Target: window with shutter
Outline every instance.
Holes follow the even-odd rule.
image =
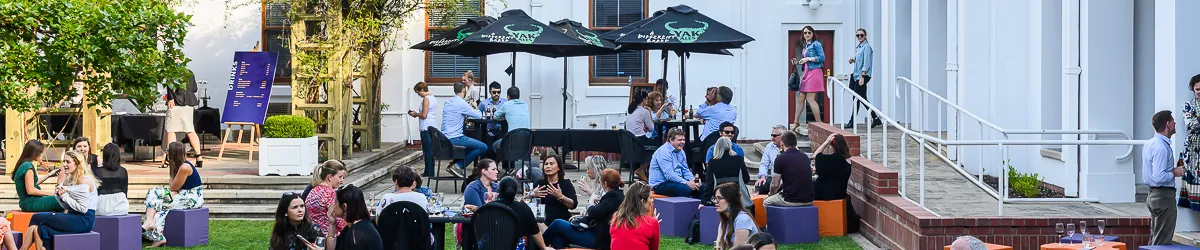
[[[274,85],[290,85],[291,79],[291,58],[289,42],[290,38],[290,19],[287,17],[289,9],[288,4],[275,2],[269,3],[264,0],[262,32],[261,50],[266,51],[278,52],[278,63]]]
[[[642,51],[632,51],[613,55],[592,56],[589,63],[590,71],[590,81],[592,85],[625,84],[631,80],[636,83],[647,83],[647,66],[646,53]],[[645,18],[647,6],[646,0],[591,0],[590,28],[598,33],[607,32],[638,21]]]
[[[468,57],[436,52],[425,52],[426,65],[425,80],[429,85],[449,85],[459,80],[463,74],[469,70],[475,72],[476,82],[485,82],[483,70],[486,60],[482,57]],[[426,39],[429,39],[431,35],[464,24],[467,19],[483,15],[483,0],[467,0],[464,4],[467,8],[458,9],[458,11],[449,11],[438,8],[433,8],[426,12]],[[439,0],[430,0],[430,5],[437,5]]]

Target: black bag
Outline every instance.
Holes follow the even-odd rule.
[[[790,74],[788,81],[788,90],[791,91],[799,91],[800,81],[800,76],[793,70]]]
[[[689,244],[695,244],[699,243],[700,239],[700,221],[697,214],[689,224],[688,229],[688,235],[685,239],[685,242]]]

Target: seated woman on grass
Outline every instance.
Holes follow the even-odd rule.
[[[44,145],[39,141],[35,140],[31,140],[26,142],[19,158],[15,165],[16,167],[11,178],[14,182],[19,200],[18,204],[21,211],[28,212],[62,212],[63,208],[54,197],[55,194],[51,191],[45,191],[40,188],[40,184],[43,180],[39,179],[37,172],[37,165],[41,165],[41,161],[44,150]],[[47,176],[52,177],[56,176],[59,170],[55,169]]]
[[[289,192],[283,195],[275,213],[275,223],[271,235],[269,249],[274,250],[319,250],[323,249],[314,244],[317,239],[325,236],[307,219],[304,201],[299,194]]]
[[[97,190],[99,183],[94,176],[83,155],[75,151],[70,151],[65,154],[62,168],[64,173],[58,177],[58,184],[55,190],[56,198],[60,205],[67,208],[67,212],[40,212],[33,215],[30,219],[30,223],[23,240],[25,246],[21,249],[30,249],[31,245],[41,249],[54,249],[53,244],[54,236],[88,232],[92,230],[95,222],[95,211],[99,197]]]
[[[146,211],[146,218],[143,224],[143,236],[153,242],[152,247],[160,247],[166,243],[166,239],[163,233],[167,217],[167,213],[171,210],[178,210],[193,209],[201,207],[204,202],[202,192],[202,183],[200,174],[186,157],[186,148],[182,143],[173,142],[168,145],[167,158],[170,179],[167,187],[149,189],[145,199]]]

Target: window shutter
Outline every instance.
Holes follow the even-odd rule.
[[[641,78],[645,77],[643,60],[644,54],[642,51],[630,51],[612,55],[593,56],[593,61],[594,73],[593,78],[626,78],[630,77],[637,78]]]
[[[468,69],[481,75],[481,59],[477,57],[468,57],[436,52],[427,52],[429,63],[427,67],[429,78],[460,78]]]
[[[428,13],[429,17],[429,21],[428,26],[433,27],[456,27],[460,25],[465,24],[467,19],[479,16],[479,13],[482,13],[482,0],[468,0],[463,3],[461,8],[457,13],[452,10],[448,11],[443,9],[429,9]],[[458,17],[456,21],[450,22],[449,18],[453,18],[456,16]]]
[[[621,27],[633,23],[642,19],[644,15],[644,0],[593,0],[592,12],[593,16],[593,20],[592,27]]]
[[[291,55],[288,43],[290,38],[290,32],[286,29],[270,29],[265,31],[266,48],[262,51],[278,52],[278,64],[275,75],[276,78],[291,78]]]
[[[265,26],[290,26],[290,20],[287,16],[287,12],[289,11],[289,6],[285,3],[270,3],[266,5],[266,22]]]

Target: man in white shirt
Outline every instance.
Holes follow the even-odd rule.
[[[775,160],[784,147],[781,138],[782,133],[788,129],[783,125],[777,125],[773,127],[770,135],[772,140],[763,150],[758,173],[757,174],[757,180],[754,185],[759,194],[765,194],[769,193],[770,189],[768,185],[771,183],[771,174],[773,170]]]
[[[401,201],[406,201],[414,203],[423,208],[428,209],[428,197],[421,193],[414,191],[420,181],[420,175],[410,167],[406,166],[398,166],[390,171],[391,178],[393,181],[395,191],[384,195],[379,201],[379,203],[376,207],[376,212],[381,212],[390,204]]]

